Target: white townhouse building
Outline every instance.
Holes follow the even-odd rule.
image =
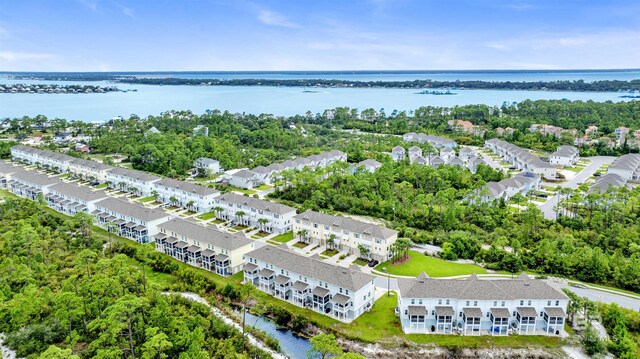
[[[511,334],[526,335],[558,335],[562,334],[569,298],[563,293],[558,291],[541,280],[531,279],[524,273],[516,279],[492,279],[483,280],[474,275],[465,280],[445,279],[432,279],[423,273],[416,278],[398,278],[399,293],[398,306],[403,331],[408,334],[445,334],[476,335],[507,335]]]
[[[230,192],[221,195],[215,198],[215,204],[213,209],[218,219],[230,220],[235,222],[253,227],[257,227],[266,232],[279,234],[290,231],[292,227],[293,218],[296,213],[295,209],[285,205],[247,196],[240,195]],[[264,219],[264,223],[261,223],[261,219]]]
[[[339,161],[346,162],[347,160],[347,154],[338,150],[332,150],[332,151],[321,153],[317,155],[313,155],[306,157],[302,157],[291,160],[287,160],[281,163],[274,163],[268,166],[259,166],[251,170],[251,172],[255,173],[259,183],[272,184],[274,178],[278,176],[281,171],[288,170],[302,170],[306,168],[313,170],[324,167]]]
[[[540,189],[541,185],[541,177],[531,172],[521,172],[512,177],[504,179],[498,182],[489,182],[483,187],[477,190],[476,193],[480,198],[481,203],[482,202],[492,201],[501,199],[508,200],[517,193],[525,195],[530,191],[535,191]]]
[[[367,171],[371,173],[375,172],[375,171],[381,167],[382,167],[382,163],[372,159],[367,159],[358,163],[355,167],[356,168],[362,168]]]
[[[476,157],[476,152],[472,149],[468,147],[464,147],[460,148],[458,157],[463,161],[467,164],[472,158]]]
[[[374,275],[362,273],[359,269],[346,268],[324,262],[318,256],[308,257],[290,251],[285,243],[278,247],[267,245],[245,254],[244,277],[245,282],[251,283],[261,290],[282,300],[290,302],[298,306],[311,309],[337,319],[344,322],[350,322],[372,307],[375,299]]]
[[[206,175],[218,174],[221,170],[219,161],[210,158],[202,157],[195,160],[194,166],[197,170],[202,171]]]
[[[155,189],[154,186],[155,182],[160,181],[161,177],[141,171],[115,167],[107,172],[106,178],[109,188],[121,190],[125,192],[135,193],[141,196],[150,196]]]
[[[403,141],[408,142],[429,143],[433,147],[437,149],[444,148],[453,148],[457,147],[457,143],[455,141],[439,136],[429,135],[422,133],[418,133],[412,132],[403,135]]]
[[[556,177],[556,168],[551,164],[542,160],[528,151],[515,145],[499,139],[495,138],[485,141],[485,148],[502,157],[502,159],[510,163],[518,169],[524,171],[533,172],[549,180],[554,180]]]
[[[422,157],[423,153],[422,149],[416,146],[413,146],[408,149],[408,156],[410,160],[411,161],[416,158],[418,157]]]
[[[220,194],[218,190],[187,182],[168,178],[165,178],[159,181],[153,183],[154,189],[158,194],[158,200],[166,204],[177,205],[188,209],[195,212],[207,212],[211,211],[214,205],[214,198]]]
[[[606,192],[611,188],[617,188],[627,186],[627,180],[615,173],[608,173],[596,179],[592,184],[589,189],[589,193],[597,193],[602,194]]]
[[[89,213],[96,210],[96,203],[109,197],[104,191],[94,191],[86,187],[79,186],[71,183],[61,182],[48,188],[47,194],[45,194],[45,199],[50,207],[58,211],[72,216],[79,212]]]
[[[10,179],[7,183],[9,191],[19,196],[33,200],[40,194],[46,195],[49,191],[49,187],[62,182],[59,178],[54,177],[50,177],[47,175],[36,172],[26,171],[23,170],[12,174]]]
[[[549,158],[549,161],[551,165],[567,167],[575,165],[579,160],[579,150],[573,146],[563,145],[558,147],[556,151],[551,154]]]
[[[612,173],[618,175],[627,181],[640,181],[640,154],[625,154],[615,159],[607,169],[607,173]]]
[[[397,161],[396,162],[404,160],[405,156],[405,149],[401,146],[394,146],[391,152],[393,161]]]
[[[200,267],[223,276],[227,276],[241,271],[244,264],[243,256],[254,249],[254,241],[242,236],[225,232],[181,219],[176,218],[158,225],[159,232],[154,237],[156,250],[174,257],[193,266]]]
[[[113,169],[114,167],[96,161],[77,158],[72,160],[69,164],[68,171],[73,177],[79,178],[87,180],[96,181],[100,183],[106,182],[107,178],[107,174],[109,170]]]
[[[11,179],[11,175],[18,172],[22,172],[25,170],[21,167],[15,166],[5,161],[0,161],[0,189],[8,189],[8,183]]]
[[[300,235],[305,242],[317,242],[322,245],[328,245],[327,240],[331,238],[334,241],[332,247],[340,251],[346,251],[350,254],[355,254],[360,255],[359,245],[363,245],[369,249],[368,257],[381,261],[388,260],[391,256],[390,247],[397,239],[398,235],[397,231],[366,222],[358,221],[350,218],[335,216],[309,210],[294,217],[293,230],[294,235]]]
[[[470,157],[466,162],[466,166],[474,175],[477,171],[477,169],[479,165],[487,165],[487,163],[480,157]]]
[[[45,168],[60,173],[65,173],[68,171],[70,163],[77,158],[65,154],[47,150],[43,150],[27,146],[18,145],[12,147],[11,150],[12,159],[18,161],[32,165],[36,165],[40,168]]]
[[[259,183],[259,178],[257,174],[249,170],[245,169],[240,169],[228,175],[228,180],[230,185],[236,187],[246,189],[252,189],[258,186],[260,182]]]
[[[141,205],[116,198],[107,198],[95,203],[95,210],[90,213],[95,216],[97,224],[106,229],[111,226],[118,235],[135,241],[141,243],[148,243],[151,237],[158,233],[158,225],[169,220],[171,216],[162,210],[155,208],[148,208]]]

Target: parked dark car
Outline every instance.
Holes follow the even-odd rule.
[[[374,267],[379,264],[379,261],[377,260],[372,260],[368,262],[368,266],[370,267]]]
[[[100,183],[101,182],[95,181],[94,181],[89,184],[92,186],[98,186]]]

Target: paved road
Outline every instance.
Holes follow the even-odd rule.
[[[561,187],[576,189],[578,186],[594,174],[602,165],[611,163],[616,158],[609,156],[598,156],[589,158],[592,162],[587,166],[572,179],[566,183],[562,184]],[[546,202],[538,207],[543,212],[545,219],[555,219],[556,214],[554,208],[559,203],[559,195],[557,194],[548,199]]]
[[[567,288],[581,297],[585,297],[591,300],[608,304],[612,303],[616,303],[622,307],[636,311],[640,311],[640,299],[636,299],[629,297],[587,288],[581,288],[570,286],[564,281],[559,283],[554,281],[546,281],[553,287],[557,289]]]
[[[484,161],[491,167],[501,172],[505,172],[505,174],[507,170],[491,157],[481,151],[482,147],[470,146],[469,147],[476,151],[477,154],[481,156]]]

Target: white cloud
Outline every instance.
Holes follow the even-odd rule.
[[[88,8],[93,11],[97,11],[98,0],[76,0],[78,3]]]
[[[50,59],[55,56],[51,54],[41,53],[29,53],[9,51],[0,51],[0,60],[10,62],[32,60],[37,60]]]
[[[126,16],[133,18],[135,18],[135,14],[133,9],[128,7],[122,6],[121,7],[122,13]]]
[[[259,10],[257,18],[260,22],[266,25],[283,27],[290,28],[298,28],[301,26],[288,20],[284,15],[270,10],[261,9],[263,10]]]

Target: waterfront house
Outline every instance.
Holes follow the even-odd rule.
[[[374,275],[364,273],[358,269],[346,268],[324,262],[318,257],[309,257],[295,253],[287,249],[285,245],[278,247],[267,245],[245,254],[244,277],[245,282],[251,283],[261,290],[275,297],[304,308],[308,308],[344,322],[350,322],[372,307],[375,299]]]
[[[260,199],[236,194],[229,192],[218,196],[214,200],[215,204],[213,208],[218,219],[234,221],[236,223],[259,228],[263,231],[271,233],[282,233],[290,231],[292,227],[292,220],[296,213],[294,208],[280,204]]]
[[[254,241],[243,236],[220,231],[211,227],[203,226],[183,219],[175,218],[158,225],[158,233],[153,236],[157,250],[172,256],[193,266],[200,267],[223,276],[228,276],[241,271],[244,264],[243,256],[254,248]]]
[[[398,307],[403,331],[408,334],[512,335],[562,335],[569,298],[565,295],[541,280],[531,279],[524,273],[516,279],[499,279],[483,280],[474,275],[465,280],[449,279],[432,279],[423,273],[416,278],[398,278],[399,294]]]
[[[10,180],[7,181],[7,186],[9,191],[19,196],[33,200],[36,200],[39,194],[47,195],[49,187],[62,182],[59,178],[53,177],[36,172],[22,170],[22,171],[15,172],[10,175]]]
[[[351,255],[361,255],[359,246],[362,245],[368,249],[367,258],[383,261],[391,258],[390,246],[398,239],[398,232],[378,225],[345,217],[335,216],[309,210],[294,217],[293,230],[294,234],[302,236],[302,240],[306,242],[316,242],[329,248],[347,252]]]
[[[169,220],[171,216],[162,210],[155,208],[148,208],[142,205],[117,198],[107,198],[95,203],[95,210],[90,213],[95,217],[96,224],[108,230],[112,230],[118,235],[130,239],[139,243],[148,243],[151,237],[158,233],[158,225]]]

